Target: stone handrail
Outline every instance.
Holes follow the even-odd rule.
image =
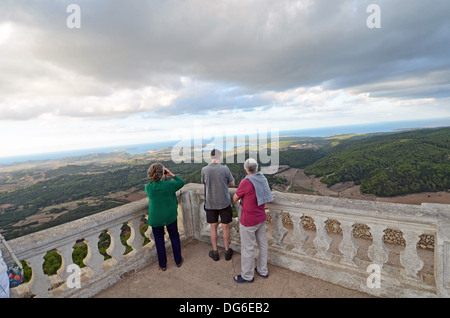
[[[450,277],[447,268],[450,264],[448,258],[448,248],[450,241],[450,206],[437,204],[411,205],[304,195],[289,194],[276,192],[272,203],[267,205],[272,215],[278,215],[274,220],[274,241],[273,245],[286,252],[286,245],[283,239],[286,231],[280,220],[282,211],[289,212],[293,221],[293,235],[291,239],[294,247],[289,253],[305,256],[304,264],[318,264],[319,269],[312,267],[309,274],[346,287],[360,290],[377,296],[398,297],[429,297],[433,296],[448,297],[450,293]],[[424,264],[416,249],[421,234],[431,234],[435,236],[434,263],[434,281],[430,283],[418,274]],[[386,265],[389,257],[389,252],[384,243],[383,237],[387,228],[401,231],[405,242],[405,248],[400,253],[400,269]],[[366,224],[370,229],[372,243],[368,248],[366,254],[370,261],[356,258],[359,247],[353,236],[353,229],[356,224]],[[329,250],[332,240],[325,229],[325,225],[328,220],[337,220],[342,230],[342,238],[339,245],[339,253],[331,253]],[[302,219],[306,216],[313,217],[316,228],[316,232],[312,249],[304,247],[308,236],[302,225]],[[374,287],[366,281],[372,272],[374,264],[380,271],[380,287]]]
[[[269,237],[269,262],[276,265],[349,288],[384,297],[450,297],[450,205],[436,204],[409,205],[284,193],[273,191],[274,201],[265,206],[271,218]],[[136,271],[157,259],[150,228],[145,234],[151,242],[143,246],[144,239],[139,230],[141,219],[147,215],[148,198],[106,211],[9,241],[18,259],[25,260],[33,272],[31,281],[11,290],[11,297],[89,297],[113,284],[129,272]],[[187,184],[177,193],[179,200],[179,226],[183,242],[192,238],[210,243],[209,229],[203,207],[205,198],[202,184]],[[417,243],[421,234],[435,235],[433,277],[425,279],[421,273],[423,262],[417,251]],[[400,267],[395,267],[387,263],[390,254],[383,241],[384,231],[389,228],[401,231],[406,246],[400,254]],[[74,246],[78,240],[84,240],[89,251],[83,262],[87,267],[81,269],[80,288],[67,284],[73,277],[68,267],[73,263],[72,254]],[[44,255],[51,250],[56,250],[62,257],[62,265],[57,274],[50,277],[43,272]],[[367,250],[361,250],[354,238],[353,230],[356,224],[366,224],[370,229],[372,241]],[[111,237],[111,243],[107,251],[111,258],[106,261],[98,249],[99,235],[106,230]],[[342,231],[339,241],[327,233],[326,224],[329,220],[337,220]],[[127,243],[133,250],[125,255],[125,248],[120,239],[121,227],[127,223],[132,231]],[[232,229],[232,247],[239,251],[240,245],[236,216]],[[301,223],[305,217],[311,218],[315,226],[314,233],[305,230]],[[288,213],[292,222],[289,236],[287,227],[282,220],[282,213]],[[380,277],[379,285],[369,284],[369,279]],[[7,263],[13,262],[5,250],[3,254]],[[338,245],[338,249],[330,249],[331,244]],[[231,196],[237,189],[230,189]],[[234,205],[239,213],[241,207]]]
[[[150,238],[151,230],[150,226],[145,234],[152,242],[143,245],[145,239],[140,233],[140,225],[142,218],[148,214],[148,198],[125,205],[67,223],[11,240],[9,244],[19,260],[24,260],[32,270],[32,277],[29,282],[11,289],[11,297],[87,297],[92,296],[116,282],[128,272],[137,270],[146,265],[154,259],[154,241]],[[88,253],[83,262],[87,267],[80,269],[78,278],[80,283],[77,288],[76,281],[77,272],[68,265],[73,264],[72,255],[74,246],[78,240],[83,240],[88,248]],[[62,264],[56,275],[50,277],[45,274],[42,267],[45,254],[54,249],[61,255]],[[111,258],[105,261],[98,248],[99,236],[104,230],[111,236],[111,243],[106,252]],[[131,234],[126,243],[134,249],[129,253],[124,255],[126,247],[120,242],[121,228],[125,223],[130,227]],[[3,253],[6,263],[11,264],[12,260],[7,253]]]
[[[269,262],[276,265],[349,288],[359,290],[373,295],[385,297],[450,297],[450,205],[440,204],[411,205],[296,194],[281,193],[273,190],[274,201],[265,206],[271,217],[271,227],[269,245]],[[193,212],[192,223],[193,237],[209,243],[209,228],[205,220],[203,208],[204,197],[202,185],[189,185],[185,195],[189,197],[190,208]],[[417,243],[423,233],[435,236],[434,253],[434,272],[431,277],[424,277],[420,272],[424,264],[417,250]],[[400,266],[396,267],[387,264],[390,252],[384,243],[383,237],[387,228],[401,231],[406,246],[400,253]],[[372,239],[371,245],[363,253],[365,257],[357,257],[360,248],[355,240],[353,230],[356,224],[363,224],[369,226]],[[333,242],[333,237],[327,234],[326,223],[330,220],[336,220],[341,227],[342,235],[337,242]],[[307,216],[313,219],[316,228],[313,240],[302,225],[302,221]],[[282,221],[282,213],[289,213],[293,225],[292,232],[287,240],[288,230]],[[232,246],[240,250],[240,240],[236,230],[232,230]],[[330,251],[331,243],[338,243],[338,252]],[[379,278],[379,286],[373,282],[374,278]],[[234,194],[235,189],[230,189],[230,195]]]

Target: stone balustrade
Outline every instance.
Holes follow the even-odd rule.
[[[269,243],[269,263],[339,285],[383,297],[450,297],[450,205],[436,204],[411,205],[296,194],[284,193],[273,191],[274,201],[266,205],[271,221],[268,229]],[[209,227],[206,221],[203,210],[204,195],[202,185],[188,185],[189,189],[186,194],[193,212],[192,235],[198,240],[209,242]],[[421,273],[424,264],[418,252],[417,243],[423,234],[434,236],[434,246],[433,273]],[[400,252],[398,267],[388,263],[391,252],[386,246],[383,238],[387,230],[401,231],[405,245]],[[357,225],[368,226],[372,239],[368,241],[370,245],[363,251],[354,238],[354,230]],[[341,235],[329,235],[326,229],[326,223],[332,220],[341,227]],[[232,247],[239,250],[240,244],[236,217],[232,237]],[[305,217],[314,220],[315,232],[304,230],[303,221]],[[282,214],[289,213],[292,224],[290,229],[284,224]],[[337,245],[337,249],[331,250],[331,245]],[[230,189],[230,195],[234,194],[235,189]],[[379,277],[379,286],[375,283]],[[238,211],[240,206],[234,205]]]
[[[450,265],[445,249],[449,242],[450,206],[434,204],[410,205],[303,195],[286,194],[276,192],[274,196],[275,200],[267,206],[272,216],[288,211],[293,221],[293,233],[291,238],[292,250],[288,249],[284,238],[287,231],[280,221],[281,217],[274,217],[273,233],[274,241],[273,245],[278,252],[271,258],[274,264],[288,264],[287,268],[293,269],[298,268],[299,272],[350,288],[360,290],[377,296],[396,297],[412,297],[449,296],[450,286],[444,269]],[[418,253],[417,244],[422,234],[430,234],[438,237],[434,253],[434,278],[430,279],[418,274],[424,264]],[[400,267],[387,266],[389,251],[384,242],[383,238],[387,229],[394,229],[402,232],[406,247],[400,252]],[[369,261],[356,257],[359,246],[355,241],[353,229],[356,224],[364,224],[369,227],[373,239],[366,252]],[[329,251],[333,240],[324,228],[328,220],[337,220],[343,232],[338,247],[339,253]],[[308,236],[302,225],[302,220],[306,215],[314,220],[316,231],[312,247],[305,247]],[[374,268],[380,269],[380,284],[378,288],[367,282]]]
[[[268,228],[269,244],[269,263],[349,288],[384,297],[450,297],[450,205],[435,204],[409,205],[274,192],[274,201],[266,205],[271,221]],[[143,219],[147,214],[148,198],[9,241],[18,258],[27,262],[33,272],[31,281],[11,290],[11,297],[89,297],[115,283],[129,272],[136,271],[157,259],[150,228],[144,235],[150,239],[150,243],[144,245],[144,238],[138,230]],[[179,198],[179,226],[183,242],[193,239],[210,242],[209,229],[203,207],[205,198],[202,184],[187,184],[177,194]],[[73,263],[72,256],[74,245],[81,240],[87,244],[88,253],[83,262],[87,266],[81,269],[80,289],[68,283],[73,277],[68,267]],[[434,235],[434,260],[432,276],[421,273],[424,264],[418,252],[417,243],[422,234]],[[383,237],[387,228],[402,232],[405,245],[399,255],[400,263],[397,267],[388,262],[391,253],[384,243]],[[45,253],[54,249],[61,255],[63,262],[57,274],[49,277],[42,270]],[[354,239],[354,228],[358,223],[368,226],[372,239],[368,248],[363,250]],[[107,251],[110,257],[107,261],[98,249],[99,235],[105,231],[111,236],[111,243]],[[120,241],[121,228],[127,223],[132,233],[127,243],[133,250],[125,255],[125,247]],[[232,247],[236,250],[241,249],[236,216],[232,229]],[[340,235],[330,235],[325,228],[330,219],[341,227]],[[306,230],[303,223],[305,216],[314,221],[315,231]],[[282,215],[288,213],[293,224],[288,227],[283,221]],[[5,259],[9,264],[13,261],[4,250]],[[230,189],[231,196],[237,189]],[[238,213],[241,207],[234,205]],[[379,284],[372,284],[378,279]]]
[[[32,270],[32,277],[30,281],[15,288],[11,289],[11,297],[90,297],[118,281],[126,273],[136,271],[156,259],[155,249],[151,235],[151,227],[146,231],[145,236],[150,239],[150,243],[144,244],[145,237],[140,234],[140,225],[147,215],[148,211],[148,198],[135,202],[51,228],[11,240],[9,243],[19,260],[24,260]],[[48,277],[43,270],[44,257],[48,251],[56,250],[61,255],[62,264],[56,275]],[[86,266],[79,271],[80,275],[76,277],[78,269],[68,266],[73,264],[72,255],[75,243],[81,240],[87,245],[88,253],[83,262]],[[98,247],[99,237],[105,230],[110,236],[110,244],[106,252],[110,257],[106,260],[100,252]],[[125,255],[126,246],[122,244],[120,236],[124,224],[128,225],[131,232],[127,244],[133,249]],[[7,252],[3,254],[7,263],[11,265],[12,261]],[[76,283],[78,278],[80,283],[78,289]]]

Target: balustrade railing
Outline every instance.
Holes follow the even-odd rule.
[[[349,288],[363,291],[373,295],[389,297],[450,297],[450,205],[434,204],[410,205],[282,193],[273,191],[274,201],[266,205],[270,219],[268,223],[269,251],[269,262],[276,265]],[[150,228],[142,237],[140,228],[147,214],[148,198],[9,241],[18,258],[25,261],[32,270],[31,281],[11,290],[11,297],[89,297],[115,283],[128,272],[137,270],[157,259]],[[205,198],[203,186],[198,184],[187,184],[177,194],[179,198],[179,226],[183,242],[192,238],[210,243],[209,226],[206,222],[203,206]],[[423,273],[424,262],[417,250],[419,238],[422,234],[434,235],[434,254],[431,273]],[[80,288],[73,284],[74,273],[70,271],[74,246],[82,241],[86,244],[88,253],[83,262],[87,266],[81,269]],[[388,261],[393,254],[385,243],[384,236],[387,229],[393,229],[401,232],[405,245],[397,255],[399,262],[395,265]],[[50,277],[45,274],[42,267],[46,253],[54,249],[61,255],[62,265],[56,274]],[[362,223],[368,227],[372,238],[362,247],[355,235],[355,228]],[[110,259],[105,260],[98,247],[99,237],[105,230],[110,236],[110,245],[106,252]],[[231,232],[233,249],[240,250],[240,240],[238,230],[238,217],[234,218]],[[126,248],[121,241],[122,226],[128,224],[131,233],[127,243],[132,249],[126,254]],[[327,224],[332,220],[337,223],[341,230],[339,235],[327,232]],[[305,229],[304,222],[306,218],[313,220],[315,230]],[[293,224],[287,226],[282,215],[288,215]],[[7,263],[13,262],[5,250],[4,253]],[[143,244],[146,236],[151,243]],[[236,211],[240,213],[240,207],[235,204]],[[237,189],[230,189],[231,196]]]
[[[269,262],[307,275],[334,283],[345,287],[363,291],[376,296],[393,297],[450,297],[450,205],[434,204],[410,205],[295,194],[282,193],[273,191],[274,201],[265,206],[270,217],[269,244]],[[195,235],[197,239],[209,242],[209,230],[203,215],[204,196],[201,187],[196,189],[192,187],[190,193],[197,205],[197,219],[200,224]],[[420,236],[425,234],[435,236],[434,254],[428,267],[432,268],[432,272],[422,272],[424,263],[418,251],[418,244]],[[399,261],[397,265],[388,262],[389,258],[395,256],[386,246],[384,237],[388,229],[400,231],[405,243],[398,255]],[[355,239],[354,231],[355,227],[362,224],[368,226],[372,239],[366,241],[367,248],[363,251]],[[325,225],[332,220],[337,221],[341,229],[342,235],[329,235]],[[315,226],[315,231],[304,229],[303,220],[307,217],[311,218]],[[239,236],[235,229],[232,233],[232,244],[236,249],[240,248]],[[288,214],[293,226],[285,225],[282,215]],[[235,189],[230,189],[230,195],[234,195]],[[333,251],[329,248],[333,245],[338,245]],[[373,283],[378,279],[379,284]]]
[[[11,297],[87,297],[92,296],[116,282],[126,273],[138,270],[155,259],[154,244],[151,235],[151,226],[142,236],[140,229],[147,216],[148,210],[148,198],[132,203],[38,232],[17,238],[8,242],[19,260],[24,260],[32,271],[31,281],[11,289]],[[61,257],[62,262],[61,266],[55,275],[47,276],[43,271],[44,257],[50,251],[56,251]],[[83,261],[85,267],[74,266],[73,256],[74,246],[82,243],[87,244],[87,255]],[[99,238],[105,231],[110,237],[110,243],[106,251],[106,258],[99,250]],[[128,225],[127,231],[130,235],[126,243],[131,249],[130,253],[125,253],[127,247],[122,243],[121,236],[124,225]],[[3,253],[8,264],[13,262],[8,253]],[[144,245],[146,236],[149,242]]]

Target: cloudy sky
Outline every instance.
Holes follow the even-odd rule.
[[[174,138],[173,131],[178,128],[194,129],[194,125],[222,130],[243,127],[259,128],[296,129],[407,120],[450,118],[450,2],[446,0],[298,0],[81,0],[59,1],[1,0],[0,5],[0,124],[1,144],[0,157],[92,147],[143,143]],[[374,21],[366,8],[373,3],[379,5],[381,28],[369,28],[366,20]],[[80,20],[67,8],[72,2],[80,7]],[[68,22],[80,22],[80,28],[69,28]]]

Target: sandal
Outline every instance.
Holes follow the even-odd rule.
[[[260,274],[257,270],[257,267],[255,267],[255,271],[258,275],[264,279],[267,279],[269,275],[267,274],[268,275],[264,275]]]
[[[238,275],[236,280],[236,277],[233,277],[234,282],[239,283],[252,283],[254,280],[254,278],[250,280],[247,280],[243,279],[241,275]]]

